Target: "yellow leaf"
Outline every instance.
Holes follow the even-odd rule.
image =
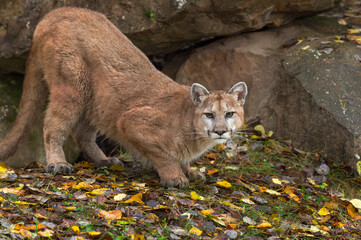
[[[97,236],[101,235],[101,232],[94,231],[90,231],[87,233],[91,236]]]
[[[273,131],[269,131],[267,135],[269,137],[271,137],[273,135]]]
[[[229,188],[232,187],[231,183],[227,182],[229,181],[224,180],[222,181],[218,181],[217,184],[218,185],[225,188]]]
[[[339,19],[338,22],[338,24],[343,25],[347,25],[347,22],[343,19]]]
[[[360,176],[361,176],[361,161],[358,161],[356,165],[357,171]]]
[[[74,167],[89,168],[93,169],[96,167],[91,163],[87,162],[83,161],[83,162],[78,163],[74,165]]]
[[[70,207],[65,207],[65,209],[72,211],[76,210],[76,207],[72,206],[68,206]]]
[[[18,204],[27,205],[36,205],[36,203],[32,203],[21,201],[17,201],[14,203]]]
[[[260,136],[252,135],[251,138],[254,139],[258,139],[259,137]]]
[[[4,167],[0,166],[0,173],[3,173],[8,171],[8,169]]]
[[[192,191],[190,194],[192,200],[196,200],[200,199],[200,197],[196,192]]]
[[[216,159],[217,158],[217,154],[210,152],[212,153],[209,153],[205,154],[206,157],[210,159]]]
[[[108,169],[118,171],[123,171],[124,169],[124,167],[120,165],[113,165]]]
[[[352,203],[353,206],[358,209],[361,209],[361,200],[359,199],[353,199],[349,202]]]
[[[279,195],[277,196],[281,195],[279,192],[269,189],[268,188],[265,192],[272,195]]]
[[[248,198],[241,198],[241,201],[245,203],[253,205],[254,204],[255,204],[253,201]]]
[[[255,130],[260,132],[262,136],[265,136],[266,135],[264,127],[262,125],[258,125],[254,127],[254,131]]]
[[[116,210],[110,211],[99,210],[99,215],[98,213],[99,217],[100,217],[104,218],[108,220],[120,220],[122,216],[122,214],[120,210],[118,209],[114,209]]]
[[[20,234],[25,238],[31,239],[32,237],[32,233],[29,231],[23,228],[20,229]]]
[[[272,225],[268,222],[264,222],[256,226],[258,228],[265,228],[272,227]]]
[[[202,210],[201,213],[205,215],[212,215],[210,214],[214,213],[216,212],[212,209],[205,209],[207,210]]]
[[[126,203],[131,203],[136,202],[143,205],[145,204],[142,200],[142,193],[140,192],[134,195],[129,199],[123,202]]]
[[[78,226],[72,226],[71,229],[76,233],[80,233],[80,230]]]
[[[324,207],[322,208],[318,211],[319,216],[320,215],[321,216],[325,216],[330,214],[329,210],[326,208]]]
[[[89,190],[93,189],[93,186],[92,186],[86,182],[82,182],[78,183],[79,184],[73,186],[72,188],[75,189],[84,189]]]
[[[131,235],[131,239],[136,240],[146,240],[145,235],[141,235],[135,234],[137,235]]]
[[[227,201],[223,201],[220,203],[227,206],[232,204],[230,203],[232,202]]]
[[[277,178],[272,178],[272,182],[278,185],[282,185],[282,182]]]
[[[109,191],[113,190],[109,188],[97,188],[99,189],[95,189],[90,192],[90,194],[97,195],[103,195],[106,191],[110,190]]]
[[[199,229],[195,227],[192,227],[189,232],[189,233],[200,236],[202,234],[202,230]]]
[[[217,151],[220,153],[222,153],[226,148],[225,144],[218,144],[217,147]]]
[[[288,194],[289,198],[292,199],[297,202],[300,203],[301,201],[298,196],[293,193],[291,189],[287,186],[286,186],[284,190],[284,192]]]
[[[308,45],[304,47],[303,46],[302,50],[306,50],[310,48],[310,46]]]
[[[351,34],[361,33],[361,29],[359,28],[357,29],[347,29],[347,32]]]
[[[214,173],[218,172],[218,169],[214,168],[215,169],[209,170],[208,169],[207,174],[210,175],[214,174]]]
[[[11,188],[0,188],[0,192],[13,194],[17,195],[21,189]]]
[[[347,206],[347,210],[350,216],[359,220],[361,220],[361,216],[359,215],[358,214],[356,211],[355,207],[351,204],[350,204]]]

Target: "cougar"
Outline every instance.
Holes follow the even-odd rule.
[[[38,24],[33,35],[31,50],[27,61],[22,95],[16,120],[11,130],[0,143],[0,161],[15,153],[20,141],[29,133],[34,122],[38,121],[46,100],[48,100],[44,121],[44,142],[47,162],[46,171],[52,173],[71,173],[74,167],[66,161],[62,147],[64,141],[70,133],[81,150],[96,166],[109,166],[122,163],[116,158],[107,157],[95,143],[97,133],[101,133],[120,144],[136,159],[152,165],[159,175],[161,184],[168,186],[188,186],[188,179],[204,179],[203,174],[190,168],[190,163],[198,158],[214,145],[226,142],[244,122],[244,112],[243,107],[247,93],[247,85],[242,82],[235,84],[228,92],[220,91],[211,92],[201,85],[194,83],[191,87],[180,85],[156,69],[144,54],[127,39],[104,15],[90,10],[75,8],[59,8],[48,13]]]

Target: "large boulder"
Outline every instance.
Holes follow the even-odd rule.
[[[0,70],[18,72],[23,73],[25,60],[31,44],[31,37],[36,25],[45,14],[55,8],[66,6],[82,7],[102,12],[143,51],[147,54],[169,53],[193,43],[221,36],[227,36],[250,31],[258,30],[266,26],[280,26],[290,22],[295,18],[316,13],[333,7],[336,0],[320,0],[316,1],[292,0],[199,0],[195,1],[183,0],[134,1],[124,0],[91,1],[85,0],[69,0],[27,1],[15,0],[13,1],[0,1]]]
[[[293,139],[297,146],[307,150],[320,150],[326,152],[331,159],[348,160],[351,166],[355,166],[357,152],[361,148],[359,144],[361,131],[361,107],[360,62],[356,60],[357,56],[361,56],[361,49],[356,47],[357,43],[337,41],[334,34],[346,31],[345,27],[338,25],[337,21],[324,17],[314,17],[280,28],[246,34],[232,38],[222,39],[203,47],[176,55],[165,64],[163,71],[180,83],[189,84],[197,82],[211,89],[227,89],[238,81],[244,81],[248,84],[249,90],[245,107],[246,119],[259,119],[265,127],[275,132],[276,136]],[[319,31],[324,28],[324,32]]]

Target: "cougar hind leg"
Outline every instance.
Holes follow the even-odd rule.
[[[74,140],[77,144],[81,150],[86,156],[89,160],[93,162],[95,166],[100,167],[104,166],[119,165],[124,165],[118,158],[114,157],[107,157],[99,147],[96,143],[96,139],[97,133],[84,119],[80,119],[73,129],[72,133]]]
[[[47,164],[46,171],[53,173],[71,173],[73,170],[73,166],[66,161],[62,146],[64,141],[68,136],[70,129],[75,125],[82,110],[82,106],[78,102],[76,98],[77,94],[73,88],[62,85],[61,88],[52,87],[48,107],[46,111],[44,122],[44,143],[45,147]]]

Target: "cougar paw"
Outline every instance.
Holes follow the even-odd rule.
[[[183,175],[184,176],[179,176],[172,178],[164,179],[166,178],[161,178],[160,181],[161,185],[165,186],[166,187],[185,187],[189,186],[189,182],[187,178]]]
[[[64,173],[69,174],[73,172],[74,171],[74,167],[70,164],[65,162],[59,162],[55,163],[51,163],[46,166],[46,172],[51,173],[57,174],[58,173]]]
[[[113,165],[119,165],[124,166],[123,162],[118,159],[119,158],[113,157],[112,158],[108,158],[103,160],[96,161],[94,164],[98,167],[105,167],[103,166],[109,167]]]
[[[196,170],[190,169],[187,173],[186,175],[191,179],[194,180],[198,180],[205,181],[206,179],[205,175],[202,173]]]

